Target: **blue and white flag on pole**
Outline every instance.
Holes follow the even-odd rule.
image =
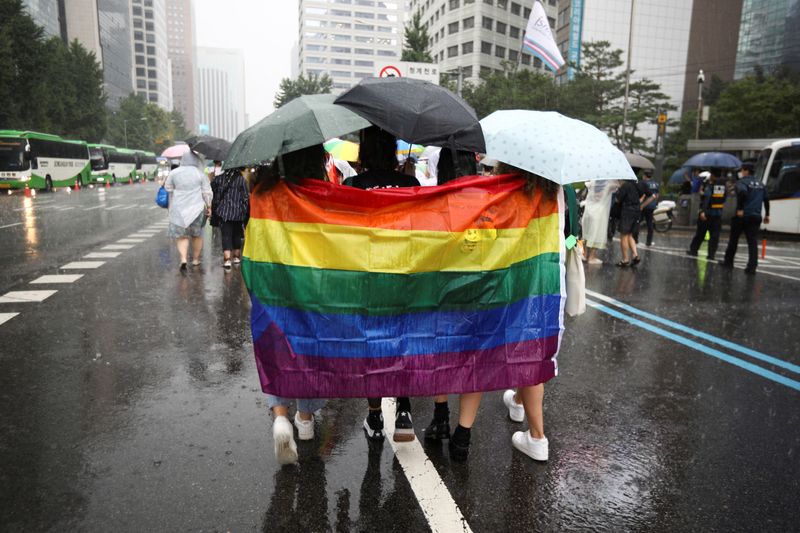
[[[565,62],[557,46],[543,5],[537,0],[534,4],[526,30],[523,42],[524,47],[538,57],[556,73],[565,63]]]

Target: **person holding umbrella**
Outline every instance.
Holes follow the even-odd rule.
[[[176,240],[176,244],[180,257],[180,270],[185,273],[187,266],[190,238],[193,252],[193,266],[199,266],[203,245],[202,231],[207,217],[210,216],[210,209],[212,201],[212,192],[208,178],[201,170],[204,166],[202,160],[193,151],[186,151],[182,157],[180,166],[170,172],[164,184],[164,188],[170,194],[169,205],[169,236]]]
[[[244,235],[244,230],[249,212],[249,190],[241,171],[237,169],[228,169],[212,182],[214,197],[212,205],[212,225],[219,227],[221,232],[223,253],[223,268],[227,271],[231,270],[232,263],[237,265],[241,264],[241,252]]]
[[[652,170],[645,170],[641,184],[646,193],[646,197],[641,207],[643,216],[647,225],[647,235],[646,244],[648,247],[653,245],[654,221],[654,213],[658,203],[660,190],[659,183],[652,179]]]
[[[634,235],[634,230],[638,226],[641,213],[641,206],[644,196],[636,181],[624,181],[617,195],[617,201],[620,207],[620,220],[619,224],[620,238],[620,244],[622,259],[616,265],[623,268],[638,264],[640,260]]]

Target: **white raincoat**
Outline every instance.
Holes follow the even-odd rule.
[[[207,207],[211,205],[213,195],[208,178],[202,170],[203,164],[196,154],[190,151],[182,155],[181,166],[171,171],[164,184],[166,191],[170,193],[169,212],[170,223],[181,228],[188,228]]]

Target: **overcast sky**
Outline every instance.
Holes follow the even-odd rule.
[[[245,57],[246,95],[246,109],[251,125],[273,111],[272,103],[281,78],[291,76],[291,49],[298,37],[298,0],[195,0],[197,46],[236,48],[243,50]]]

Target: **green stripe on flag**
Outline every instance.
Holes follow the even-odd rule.
[[[409,274],[376,273],[291,266],[254,261],[244,258],[242,272],[249,290],[263,305],[299,309],[313,312],[373,315],[392,315],[428,311],[455,311],[493,309],[533,296],[560,293],[560,258],[558,253],[544,253],[505,269],[477,272],[432,272]]]

